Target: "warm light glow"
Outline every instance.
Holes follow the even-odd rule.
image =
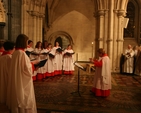
[[[93,46],[93,41],[92,44]]]

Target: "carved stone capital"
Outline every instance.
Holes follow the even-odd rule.
[[[93,16],[98,17],[105,16],[105,15],[108,10],[99,10],[93,14],[95,15]]]
[[[37,16],[38,17],[39,16],[39,12],[35,11],[26,11],[32,16]]]
[[[126,14],[125,10],[117,10],[117,16],[121,17],[125,17],[126,15]]]
[[[125,40],[121,39],[118,39],[115,41],[119,42],[123,42]]]

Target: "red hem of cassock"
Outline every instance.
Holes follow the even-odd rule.
[[[36,76],[32,76],[33,81],[37,80],[36,79]]]
[[[47,78],[48,77],[54,76],[54,72],[50,73],[46,72],[45,74]]]
[[[62,70],[56,70],[55,72],[54,70],[54,75],[62,75]]]
[[[37,80],[40,80],[44,78],[44,74],[38,73],[37,74]]]
[[[106,97],[110,95],[110,89],[106,90],[96,89],[98,88],[92,88],[91,92],[92,91],[95,95],[95,96],[99,96]]]
[[[73,71],[64,71],[64,74],[69,75],[71,75],[75,72]]]

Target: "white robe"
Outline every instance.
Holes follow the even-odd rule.
[[[7,55],[2,55],[0,58],[0,103],[5,104],[6,104],[7,96],[7,92],[8,88],[7,90],[7,85],[9,78],[9,66],[11,62],[12,55],[10,54],[5,54]]]
[[[92,90],[93,94],[94,92],[96,96],[101,96],[106,97],[110,95],[111,83],[111,74],[110,61],[108,56],[104,56],[99,58],[99,63],[102,59],[102,67],[100,66],[96,66],[96,68],[94,78],[94,84]]]
[[[126,73],[131,73],[132,74],[133,73],[134,65],[134,51],[132,49],[128,49],[126,50],[125,51],[125,59],[124,66],[124,70],[122,70]],[[131,56],[126,55],[128,53],[130,53]]]
[[[73,55],[71,56],[64,56],[63,59],[63,70],[66,71],[74,71],[74,63],[73,65],[74,61]],[[70,53],[73,53],[74,52],[71,48],[71,50],[66,49],[63,54],[68,53],[66,52]]]
[[[9,76],[11,80],[9,83],[9,88],[10,86],[11,90],[9,94],[11,96],[11,100],[10,105],[11,113],[37,113],[36,106],[34,90],[33,82],[32,77],[32,66],[30,60],[24,51],[20,50],[16,50],[13,54],[11,63],[10,72],[10,76]]]
[[[54,76],[54,72],[55,64],[55,58],[50,58],[48,54],[47,68],[47,76]],[[51,49],[49,53],[55,56],[56,49],[55,51],[55,49]]]
[[[45,66],[38,68],[37,73],[43,74],[47,71],[46,70]],[[46,50],[45,49],[41,49],[35,48],[34,52],[41,54],[42,53],[46,53]],[[38,56],[35,57],[40,61],[41,60],[47,59],[47,56],[45,55],[40,55]]]
[[[56,52],[55,57],[55,63],[56,63],[54,68],[56,72],[57,71],[62,71],[62,53],[60,53]],[[53,49],[54,51],[58,49],[58,48],[62,48],[60,47],[53,47]],[[57,74],[58,74],[58,73],[57,72]]]

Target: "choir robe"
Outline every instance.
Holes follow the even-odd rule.
[[[94,62],[94,64],[96,68],[94,78],[94,83],[93,87],[91,91],[96,95],[94,96],[99,96],[106,97],[110,95],[111,83],[111,73],[110,62],[109,57],[105,54],[104,56],[99,58],[99,60]]]
[[[135,74],[141,76],[141,50],[138,50],[137,56],[136,56],[135,69]]]
[[[37,80],[41,80],[45,78],[46,69],[43,65],[43,67],[38,68],[37,73]],[[42,52],[43,53],[47,52],[43,49],[34,48],[36,49],[33,51],[40,54],[39,56],[36,56],[36,59],[40,60],[39,61],[47,58],[47,56],[45,55],[41,55]]]
[[[48,55],[47,68],[46,76],[48,77],[56,75],[55,74],[55,66],[56,62],[55,64],[55,58],[53,58]],[[55,51],[55,49],[51,49],[49,53],[50,54],[54,55],[55,56],[56,49]]]
[[[62,73],[62,53],[60,53],[56,51],[55,56],[55,68],[54,66],[55,71],[55,75],[61,75]],[[58,50],[56,49],[60,48],[62,47],[53,47],[54,50]]]
[[[132,74],[133,73],[134,65],[134,51],[131,49],[126,49],[125,52],[124,59],[125,57],[123,67],[123,71],[124,73],[128,73]],[[130,53],[130,56],[127,55],[127,53]]]
[[[41,67],[43,70],[43,78],[46,78],[47,68],[48,65],[47,64],[48,60],[43,67]],[[48,55],[40,55],[40,59],[43,60],[44,59],[48,59]],[[43,49],[41,52],[41,54],[44,53],[48,53],[50,51],[47,49]]]
[[[34,65],[34,64],[32,64],[33,72],[33,76],[32,77],[34,82],[36,79],[37,71],[35,70]],[[27,47],[25,50],[25,51],[29,51],[30,52],[34,51],[34,49],[32,47],[28,46]],[[35,59],[35,56],[31,54],[29,56],[30,60]]]
[[[8,87],[7,86],[9,78],[9,66],[11,62],[12,55],[11,54],[7,52],[2,52],[5,54],[2,54],[1,58],[0,56],[0,103],[5,104],[10,103],[5,101],[7,101],[7,90],[10,90],[6,88]]]
[[[10,98],[11,99],[10,104],[11,113],[37,113],[35,98],[33,82],[32,77],[32,66],[29,58],[23,50],[18,49],[13,53],[11,62],[10,71],[10,75],[9,77],[11,81],[8,84],[9,89]]]
[[[63,53],[63,68],[64,74],[69,75],[73,74],[74,72],[74,63],[73,65],[74,61],[73,55],[69,56],[64,54],[67,53],[74,53],[74,52],[71,48],[70,50],[66,49]]]

